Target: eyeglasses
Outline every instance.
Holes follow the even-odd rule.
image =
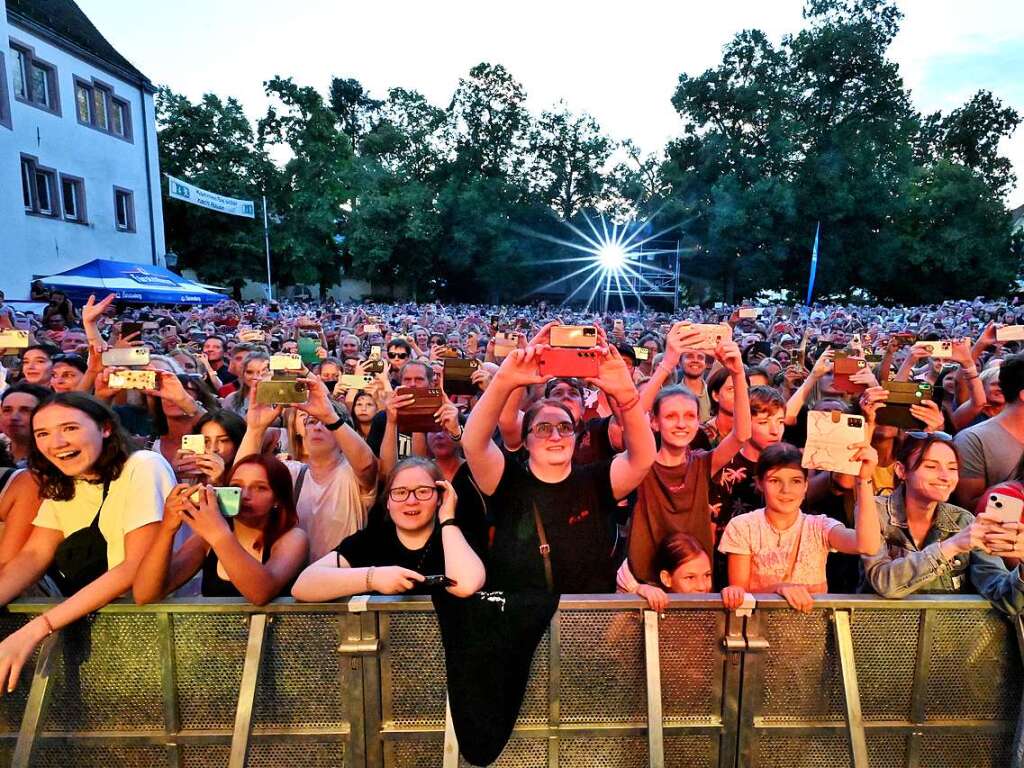
[[[917,440],[927,440],[934,439],[943,442],[953,442],[953,438],[950,434],[943,431],[930,432],[918,431],[907,431],[904,436]]]
[[[397,359],[405,359],[409,357],[409,354],[405,352],[393,352],[389,351],[386,355],[390,358]]]
[[[557,423],[541,422],[532,426],[529,431],[542,439],[549,439],[555,430],[561,438],[566,438],[574,434],[575,430],[574,425],[570,422],[563,421]]]
[[[389,492],[389,497],[392,501],[399,502],[403,502],[407,500],[411,493],[418,501],[426,501],[431,499],[437,491],[436,487],[432,486],[419,486],[414,488],[398,487],[391,488]]]

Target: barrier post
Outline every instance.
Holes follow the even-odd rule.
[[[853,768],[868,768],[869,764],[864,724],[862,715],[851,628],[851,612],[847,610],[834,610],[832,616],[841,670],[851,759]]]
[[[177,695],[177,680],[172,616],[165,610],[156,615],[159,650],[165,740],[168,751],[168,765],[172,768],[181,768],[181,752],[177,740],[180,729],[180,714]]]
[[[29,768],[35,740],[39,732],[49,698],[53,656],[58,640],[61,636],[59,631],[44,639],[40,647],[30,690],[18,735],[12,762],[12,768]]]
[[[643,610],[644,626],[648,729],[649,763],[651,768],[664,768],[663,714],[659,641],[659,614],[655,611]]]
[[[247,757],[252,725],[253,710],[266,633],[267,614],[252,614],[250,618],[249,635],[240,686],[230,752],[229,768],[245,768]]]
[[[1011,768],[1024,768],[1024,693],[1022,693],[1021,707],[1019,712],[1012,754],[1012,761]],[[1014,621],[1018,647],[1022,660],[1024,660],[1024,617],[1018,615]]]
[[[550,622],[549,639],[549,711],[548,764],[549,768],[559,768],[559,742],[558,729],[561,723],[560,708],[560,658],[561,648],[559,624],[560,620],[560,610],[556,610]]]

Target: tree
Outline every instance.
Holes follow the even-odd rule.
[[[212,94],[205,94],[197,104],[165,86],[159,89],[155,97],[160,165],[163,171],[220,194],[243,199],[258,200],[262,190],[274,178],[276,171],[263,147],[257,140],[240,104],[232,97],[225,101]],[[182,202],[168,200],[164,208],[164,225],[168,248],[178,254],[180,267],[195,269],[201,280],[211,283],[229,285],[238,291],[247,277],[257,279],[263,275],[263,233],[261,222],[224,214]]]
[[[336,77],[331,80],[329,101],[331,109],[336,116],[344,133],[350,137],[352,148],[355,149],[356,143],[369,126],[373,116],[380,107],[381,102],[370,97],[358,80],[350,78],[340,78]]]
[[[571,219],[581,208],[595,208],[602,198],[604,180],[601,170],[612,151],[612,142],[602,134],[596,121],[587,114],[573,115],[563,102],[556,109],[544,111],[534,124],[529,136],[530,151],[534,158],[530,180],[532,190],[548,203],[565,220]]]
[[[259,125],[259,135],[268,146],[282,145],[287,147],[292,156],[285,164],[278,183],[273,190],[273,208],[277,222],[272,231],[272,250],[274,255],[275,279],[285,284],[319,283],[322,292],[339,281],[342,264],[340,240],[343,232],[344,207],[353,196],[349,174],[352,158],[351,139],[340,129],[336,116],[313,87],[296,85],[291,79],[276,77],[264,84],[268,96],[276,97],[282,107],[271,106]]]

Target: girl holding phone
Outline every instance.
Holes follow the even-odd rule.
[[[399,463],[389,477],[385,489],[387,516],[372,520],[366,528],[347,537],[336,549],[305,569],[292,588],[293,597],[302,601],[325,601],[360,593],[405,594],[423,593],[442,586],[451,594],[462,597],[472,594],[483,586],[485,574],[483,563],[465,538],[456,515],[457,500],[455,491],[434,463],[421,457],[411,457]],[[427,576],[444,576],[437,585],[426,582]]]
[[[246,456],[235,464],[230,473],[229,487],[239,489],[237,514],[218,498],[218,490],[208,485],[176,485],[168,496],[161,525],[150,550],[140,565],[132,587],[136,603],[143,604],[160,600],[183,585],[202,569],[201,594],[206,597],[245,597],[254,604],[262,606],[287,589],[305,562],[309,550],[306,535],[298,526],[292,491],[291,477],[286,467],[274,457],[263,454]],[[172,553],[175,537],[182,523],[187,523],[193,532],[178,550]]]

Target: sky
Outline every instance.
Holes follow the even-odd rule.
[[[527,91],[527,106],[536,114],[563,99],[572,111],[591,113],[612,139],[632,138],[645,152],[656,151],[680,131],[681,121],[669,102],[681,72],[695,75],[720,63],[722,47],[739,29],[760,28],[774,41],[801,28],[803,0],[692,0],[619,2],[564,0],[497,2],[383,0],[379,2],[232,0],[76,0],[107,39],[153,81],[197,100],[205,92],[237,97],[252,120],[262,116],[268,104],[261,83],[274,75],[291,76],[300,84],[312,84],[326,94],[332,76],[357,78],[376,98],[395,86],[418,90],[439,107],[447,105],[461,77],[480,61],[503,64]],[[1024,116],[1024,2],[1016,0],[898,0],[906,18],[889,54],[898,64],[916,107],[925,113],[955,109],[979,89],[987,89]],[[1024,203],[1024,125],[1000,149],[1013,162],[1019,182],[1006,201],[1012,208]]]

